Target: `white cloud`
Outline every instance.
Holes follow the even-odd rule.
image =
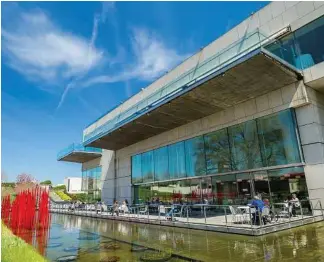
[[[179,53],[176,49],[168,46],[164,40],[156,34],[144,28],[133,28],[129,37],[131,49],[126,52],[126,43],[120,44],[118,34],[119,28],[116,16],[116,7],[115,2],[102,2],[101,11],[94,15],[92,33],[88,38],[70,32],[57,26],[45,12],[39,9],[30,11],[23,10],[17,5],[11,5],[13,12],[9,14],[7,5],[2,27],[2,50],[6,64],[37,84],[37,87],[50,92],[57,92],[57,86],[62,93],[57,108],[61,107],[68,93],[72,89],[92,86],[96,84],[121,82],[133,80],[151,81],[160,76],[186,58],[188,54]],[[108,20],[113,26],[116,33],[113,38],[116,44],[117,52],[113,55],[109,51],[96,48],[99,26]],[[109,74],[97,75],[104,70],[112,73]],[[129,95],[129,82],[125,87]]]
[[[144,80],[145,81],[152,81],[166,72],[189,56],[189,54],[180,54],[174,49],[167,46],[160,37],[146,29],[140,28],[134,28],[130,39],[135,61],[123,71],[113,75],[106,75],[96,76],[82,83],[85,87],[101,83],[111,83],[124,81],[132,79]]]
[[[93,68],[99,64],[103,56],[103,51],[96,49],[93,44],[89,45],[87,39],[62,30],[53,23],[46,14],[39,10],[28,13],[24,12],[17,13],[15,18],[5,23],[2,29],[2,43],[3,53],[7,59],[7,64],[27,77],[34,80],[41,80],[53,84],[72,77]]]

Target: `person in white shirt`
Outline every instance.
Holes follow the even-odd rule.
[[[297,194],[292,194],[292,199],[290,201],[292,205],[292,214],[295,218],[296,214],[296,209],[300,207],[300,202],[296,195]]]

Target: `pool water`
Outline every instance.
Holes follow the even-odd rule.
[[[260,237],[250,237],[212,232],[170,227],[131,223],[119,221],[59,214],[52,214],[52,222],[47,243],[44,243],[46,257],[51,261],[99,261],[103,262],[122,261],[180,261],[250,261],[324,261],[324,223],[318,223]]]

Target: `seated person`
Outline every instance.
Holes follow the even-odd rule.
[[[124,213],[127,213],[129,209],[128,208],[126,201],[123,201],[123,202],[119,209]]]
[[[113,216],[115,212],[118,217],[119,215],[119,207],[118,202],[116,199],[113,205]]]
[[[250,205],[254,207],[256,210],[256,212],[252,214],[252,223],[256,225],[256,224],[260,225],[260,219],[262,211],[264,207],[264,203],[263,202],[260,198],[260,197],[256,195]]]

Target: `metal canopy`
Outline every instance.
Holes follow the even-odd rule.
[[[140,141],[199,119],[223,110],[227,108],[270,92],[302,79],[302,77],[299,71],[262,49],[258,49],[237,61],[205,78],[198,81],[184,89],[184,91],[158,105],[147,110],[146,112],[127,122],[117,129],[112,130],[92,139],[85,145],[112,150],[117,150],[131,145]]]
[[[62,161],[78,163],[83,163],[89,161],[90,161],[99,157],[101,157],[102,154],[99,152],[88,152],[74,151],[64,156],[63,157],[58,159],[58,161]]]

